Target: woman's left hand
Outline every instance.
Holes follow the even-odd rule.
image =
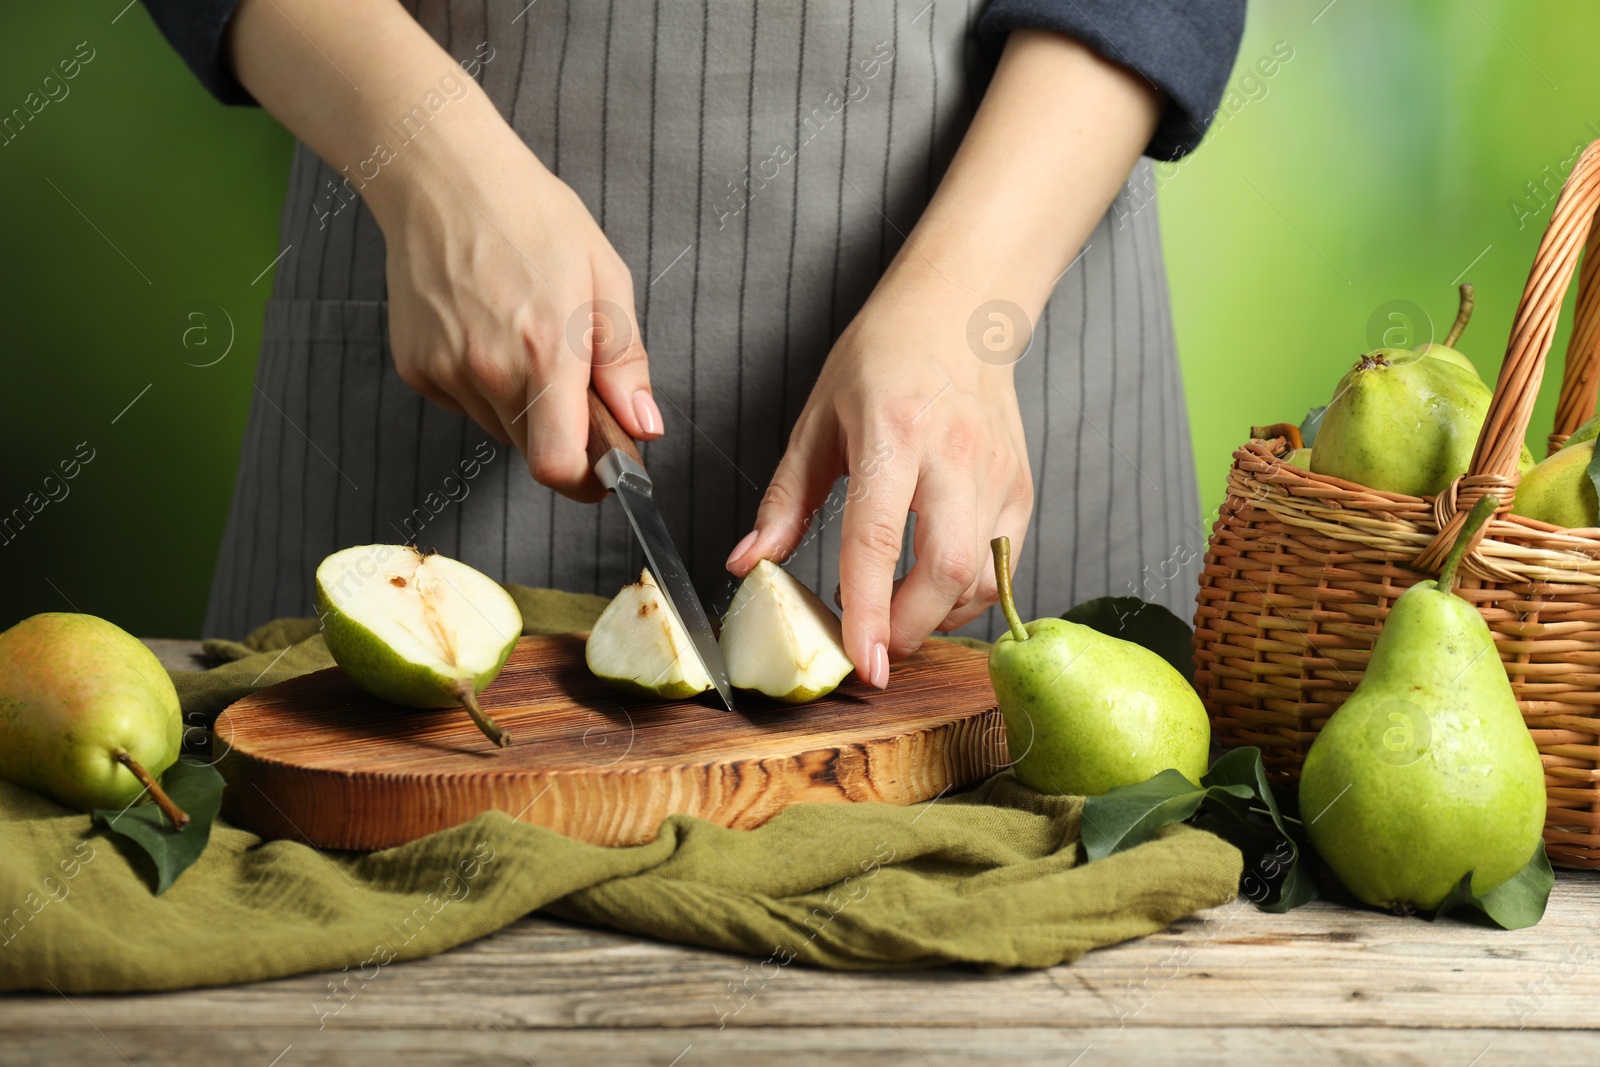
[[[781,562],[794,550],[840,474],[851,476],[842,518],[839,591],[846,651],[862,679],[881,689],[887,684],[889,662],[910,655],[934,629],[955,629],[978,616],[998,599],[989,546],[991,538],[1005,534],[1018,549],[1025,536],[1034,494],[1011,367],[1026,345],[1027,322],[990,321],[983,300],[926,265],[908,266],[903,259],[884,279],[833,348],[790,437],[788,448],[759,506],[754,531],[737,546],[727,565],[739,577],[764,558]],[[900,583],[894,580],[909,512],[915,512],[915,565]],[[1000,346],[969,346],[969,323],[977,315]]]

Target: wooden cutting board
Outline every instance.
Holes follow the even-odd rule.
[[[1004,731],[988,678],[985,654],[958,645],[933,642],[892,670],[889,689],[879,692],[851,679],[828,697],[809,705],[788,706],[740,691],[738,712],[730,713],[711,700],[654,702],[621,694],[591,676],[583,661],[583,634],[522,637],[503,671],[480,698],[486,711],[514,735],[511,748],[494,748],[459,709],[428,711],[397,708],[365,693],[336,668],[295,678],[252,694],[224,710],[214,728],[220,769],[228,780],[224,812],[230,820],[267,838],[290,838],[321,847],[366,850],[396,846],[495,809],[594,844],[621,845],[650,840],[667,814],[688,813],[729,827],[753,828],[796,801],[881,801],[908,805],[979,780],[1008,765]]]

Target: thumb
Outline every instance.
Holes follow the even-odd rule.
[[[631,283],[627,281],[604,290],[597,279],[594,299],[574,316],[567,340],[590,365],[590,375],[593,386],[624,430],[636,440],[654,440],[664,433],[664,420],[652,395],[647,357],[635,316]]]
[[[741,578],[762,559],[769,559],[782,563],[797,548],[843,469],[836,450],[826,443],[833,439],[829,433],[808,433],[797,427],[758,508],[753,530],[735,548],[726,565],[728,570]]]

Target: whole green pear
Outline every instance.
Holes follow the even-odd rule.
[[[1467,469],[1491,400],[1491,391],[1477,376],[1447,360],[1423,356],[1412,350],[1383,349],[1364,355],[1340,383],[1323,419],[1311,460],[1313,472],[1334,476],[1376,489],[1416,496],[1434,496]]]
[[[1594,485],[1587,472],[1595,451],[1595,440],[1591,438],[1576,445],[1568,445],[1546,459],[1523,477],[1518,487],[1513,507],[1515,514],[1570,528],[1589,528],[1600,526],[1600,506]]]
[[[0,778],[34,790],[79,810],[125,807],[147,790],[180,828],[188,819],[163,793],[155,780],[179,758],[183,732],[181,709],[172,681],[154,654],[138,640],[104,619],[76,613],[47,613],[31,616],[0,634]]]
[[[1360,684],[1323,727],[1305,759],[1299,789],[1300,813],[1315,848],[1349,890],[1363,902],[1401,912],[1435,909],[1470,871],[1473,891],[1481,895],[1506,881],[1528,863],[1541,836],[1546,808],[1543,768],[1488,629],[1474,605],[1452,593],[1454,573],[1469,534],[1463,533],[1439,580],[1414,584],[1393,604]],[[1486,497],[1469,522],[1481,525],[1495,505]]]
[[[1096,796],[1116,787],[1145,781],[1163,770],[1174,767],[1195,784],[1206,771],[1210,724],[1196,692],[1163,657],[1138,645],[1062,619],[1044,618],[1024,625],[1017,614],[1011,593],[1008,538],[1000,537],[992,543],[1002,606],[1011,628],[992,645],[988,669],[1004,721],[1014,772],[1023,784],[1044,793]]]

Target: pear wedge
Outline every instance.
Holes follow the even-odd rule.
[[[855,668],[843,648],[841,624],[837,616],[813,593],[790,574],[769,560],[763,560],[748,573],[736,593],[725,616],[719,642],[731,685],[789,703],[811,702],[833,691]]]
[[[644,569],[638,582],[624,587],[607,606],[595,624],[585,645],[586,663],[593,674],[621,690],[646,697],[670,700],[683,700],[712,688],[713,682],[694,650],[688,633],[676,617],[651,573]]]
[[[499,673],[519,637],[523,623],[515,603],[497,582],[461,562],[404,545],[365,545],[345,549],[326,558],[316,570],[316,605],[330,653],[347,675],[370,694],[400,706],[423,709],[462,706],[486,736],[503,748],[511,743],[511,737],[481,710],[476,697]]]

